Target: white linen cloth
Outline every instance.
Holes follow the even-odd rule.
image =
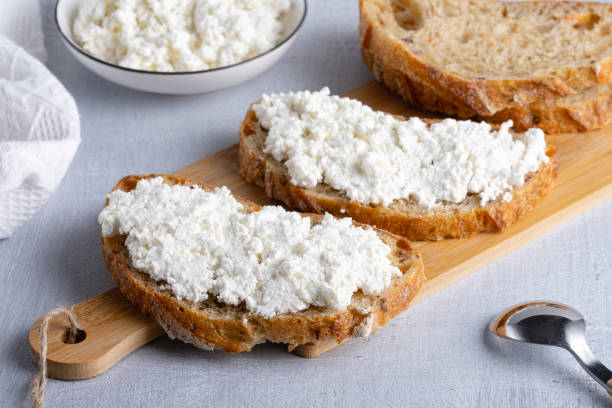
[[[33,216],[55,191],[69,166],[80,142],[80,123],[75,101],[63,86],[38,59],[28,53],[26,49],[42,59],[46,59],[41,29],[38,1],[0,1],[0,240],[9,237],[22,225]],[[22,43],[22,48],[2,33]]]
[[[0,35],[4,35],[23,48],[30,54],[36,57],[45,64],[47,55],[43,40],[39,0],[2,0],[0,3]]]

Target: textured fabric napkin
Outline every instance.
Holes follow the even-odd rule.
[[[0,3],[0,35],[4,35],[23,48],[30,54],[36,57],[45,64],[47,56],[44,44],[41,23],[39,0],[2,0]]]
[[[80,142],[80,124],[75,101],[63,86],[40,61],[7,37],[22,42],[23,46],[43,60],[46,56],[40,26],[40,19],[37,0],[0,2],[0,72],[0,240],[9,237],[38,211],[56,189],[71,162]]]

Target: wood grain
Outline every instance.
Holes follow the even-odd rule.
[[[64,343],[68,325],[62,320],[51,321],[48,332],[48,376],[66,380],[78,380],[96,376],[104,372],[130,353],[164,333],[162,328],[142,314],[121,295],[117,287],[76,305],[73,305],[78,319],[77,326],[85,332],[85,340],[74,344]],[[39,328],[42,317],[33,326],[29,334],[31,356],[34,363],[38,363],[40,348],[40,335]]]
[[[540,206],[502,233],[484,233],[468,239],[445,240],[436,242],[415,242],[415,246],[423,253],[428,281],[415,301],[420,301],[547,232],[567,220],[612,197],[612,126],[601,130],[578,134],[550,135],[548,141],[557,148],[560,167],[559,179],[551,194]],[[72,345],[63,344],[62,339],[66,329],[61,326],[54,327],[50,336],[49,355],[49,376],[65,379],[81,379],[100,374],[135,349],[163,333],[161,328],[131,307],[115,289],[74,306],[87,334],[85,341]],[[225,185],[234,193],[260,204],[279,204],[267,197],[262,189],[244,182],[239,176],[237,161],[237,144],[174,173],[216,185]],[[432,117],[436,116],[412,109],[378,83],[372,82],[346,94],[379,110],[406,116],[414,115]],[[325,344],[318,346],[300,346],[293,351],[305,357],[316,356],[338,345]],[[30,335],[33,357],[38,354],[38,326],[40,320],[32,328]]]

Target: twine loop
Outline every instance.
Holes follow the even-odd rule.
[[[57,317],[61,317],[67,320],[70,326],[68,330],[66,342],[71,344],[75,343],[78,329],[75,312],[70,308],[59,307],[52,310],[45,315],[40,325],[40,349],[38,366],[39,370],[35,375],[30,385],[29,394],[34,408],[42,408],[44,399],[45,388],[47,379],[47,344],[48,330],[51,320]]]

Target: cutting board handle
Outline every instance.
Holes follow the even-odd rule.
[[[67,344],[68,323],[63,319],[55,319],[50,322],[48,332],[48,350],[47,354],[48,376],[65,380],[78,380],[94,377],[104,372],[130,353],[163,334],[163,330],[159,325],[142,314],[121,295],[118,288],[115,288],[73,306],[77,319],[77,324],[80,330],[75,343]],[[29,333],[31,356],[34,363],[38,365],[40,348],[40,332],[41,316],[32,327]]]
[[[130,353],[163,334],[163,329],[154,321],[145,316],[122,296],[118,288],[115,288],[73,306],[76,315],[79,332],[76,337],[76,342],[72,344],[67,343],[69,326],[65,319],[51,319],[48,330],[47,369],[48,376],[65,380],[80,380],[100,375]],[[300,345],[292,351],[303,357],[315,357],[335,347],[339,344],[334,341],[316,345]],[[29,338],[32,361],[38,366],[40,351],[40,325],[44,316],[37,320],[30,330]]]

